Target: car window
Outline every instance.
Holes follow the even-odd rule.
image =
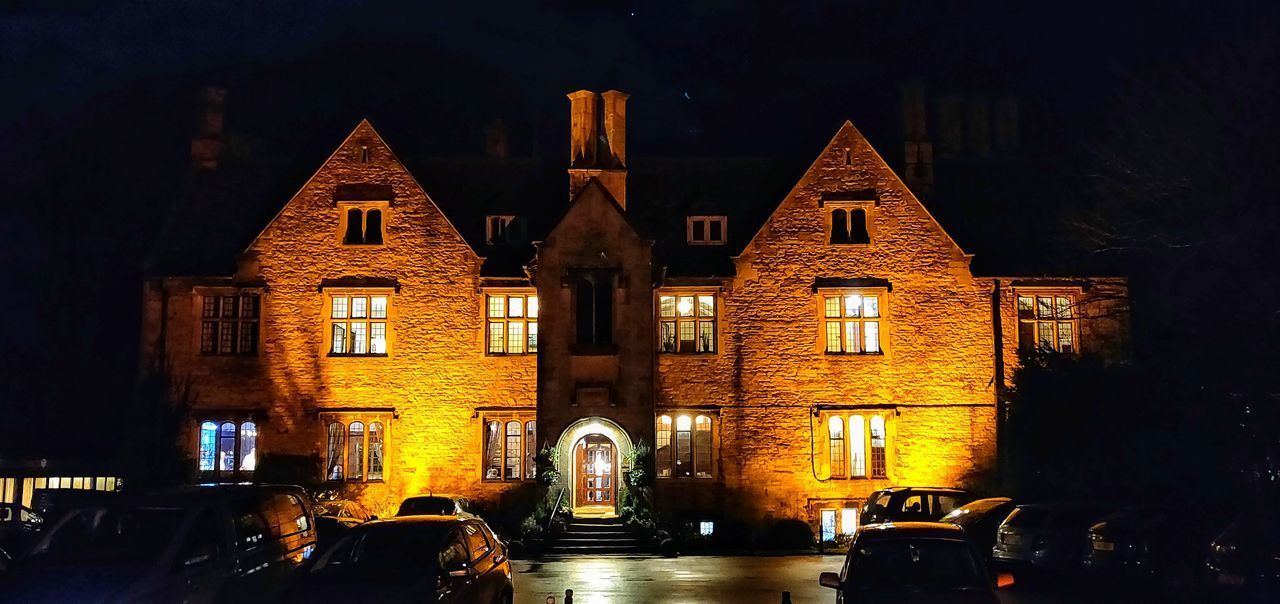
[[[912,494],[903,499],[901,505],[896,511],[908,513],[927,513],[928,509],[927,505],[926,496],[919,494]]]
[[[426,496],[407,499],[402,504],[397,514],[401,516],[412,515],[455,515],[455,502],[447,497]]]
[[[1018,507],[1005,519],[1004,525],[1011,528],[1020,529],[1032,529],[1040,527],[1044,524],[1048,516],[1047,512],[1044,508],[1030,507]]]
[[[186,510],[179,507],[113,507],[109,508],[89,508],[73,511],[29,553],[28,560],[34,564],[103,564],[154,563],[177,533]]]
[[[180,572],[186,569],[203,565],[216,560],[223,552],[224,539],[223,528],[215,507],[210,506],[201,511],[194,519],[173,561],[173,572]]]
[[[269,530],[269,524],[263,513],[258,496],[241,496],[233,499],[230,503],[236,545],[237,549],[246,550],[255,547],[266,541]]]
[[[436,563],[445,559],[443,553],[438,559],[428,554],[439,550],[449,533],[448,527],[438,525],[416,526],[392,525],[363,525],[349,532],[319,557],[310,572],[315,574],[333,577],[346,577],[356,580],[414,580],[435,575],[437,571]],[[461,551],[461,561],[466,562],[465,546]],[[427,555],[410,555],[414,552],[420,552]]]
[[[960,501],[959,496],[942,494],[937,496],[932,513],[936,515],[949,513],[960,506]]]
[[[470,555],[464,542],[464,538],[456,532],[454,532],[441,550],[439,557],[439,567],[444,570],[450,570],[457,569],[468,564],[470,560]]]
[[[982,572],[982,567],[967,542],[950,539],[888,539],[859,545],[850,554],[850,576],[845,585],[852,591],[895,591],[975,589],[980,590],[988,589],[987,579]]]
[[[463,528],[468,546],[471,552],[473,561],[478,560],[490,551],[490,545],[486,536],[477,523],[466,523]]]

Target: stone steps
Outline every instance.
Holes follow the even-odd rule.
[[[556,539],[546,543],[543,549],[544,555],[561,556],[619,554],[629,554],[633,555],[648,554],[654,552],[654,545],[651,540],[638,538],[617,518],[577,518],[567,524],[565,532]]]

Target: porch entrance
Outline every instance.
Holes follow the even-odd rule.
[[[574,501],[574,513],[578,516],[613,516],[616,512],[617,486],[617,449],[609,438],[601,434],[589,434],[578,440],[574,448],[574,482],[575,486]]]

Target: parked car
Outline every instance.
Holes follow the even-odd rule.
[[[1028,504],[1016,506],[998,528],[992,552],[993,562],[999,566],[1017,571],[1031,570],[1063,571],[1077,569],[1089,547],[1087,528],[1115,509],[1111,506],[1092,504]]]
[[[1211,590],[1221,596],[1234,595],[1264,599],[1275,598],[1280,592],[1280,516],[1274,511],[1255,511],[1238,516],[1218,535],[1210,543],[1206,561],[1207,580]]]
[[[317,536],[317,549],[326,550],[352,527],[377,518],[357,502],[346,500],[332,500],[313,503],[313,513],[315,517]]]
[[[421,602],[495,604],[511,604],[513,596],[512,570],[506,548],[482,520],[435,515],[399,517],[368,522],[352,529],[330,549],[318,555],[302,568],[283,599],[289,602]]]
[[[990,561],[995,543],[997,530],[1016,505],[1010,498],[987,498],[970,502],[944,515],[939,521],[959,525],[983,554],[985,560]]]
[[[0,504],[0,545],[15,552],[22,551],[36,536],[43,526],[44,518],[31,509],[16,503]]]
[[[1214,510],[1184,507],[1152,506],[1136,506],[1122,509],[1109,515],[1091,527],[1088,532],[1090,547],[1083,560],[1084,568],[1103,578],[1121,580],[1128,583],[1152,583],[1171,598],[1185,596],[1201,586],[1199,569],[1216,528],[1221,531],[1222,519]]]
[[[892,487],[873,492],[863,507],[859,523],[863,525],[887,522],[918,521],[935,521],[972,499],[967,492],[959,489],[939,487]]]
[[[470,510],[470,502],[466,499],[440,495],[430,495],[406,498],[399,507],[396,516],[425,515],[457,516],[467,518],[478,518]]]
[[[11,564],[11,558],[9,554],[2,548],[0,548],[0,576],[1,576],[8,571]]]
[[[173,602],[254,601],[275,596],[285,577],[311,553],[315,543],[312,517],[305,493],[299,487],[260,485],[225,485],[181,488],[135,495],[124,495],[70,511],[44,533],[0,580],[0,601],[25,603],[97,601],[128,602]]]
[[[992,603],[997,603],[996,588],[1012,584],[1012,576],[1002,576],[993,581],[981,554],[958,526],[949,523],[897,522],[860,527],[855,534],[841,571],[821,573],[819,584],[837,590],[836,602],[876,603],[901,602]]]

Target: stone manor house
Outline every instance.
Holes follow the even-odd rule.
[[[187,391],[191,406],[183,444],[204,481],[244,481],[269,454],[314,459],[314,473],[382,511],[412,494],[450,494],[492,502],[535,478],[537,452],[553,446],[567,501],[578,511],[613,512],[632,448],[643,442],[652,449],[658,511],[705,519],[799,518],[831,530],[850,531],[858,506],[873,490],[892,485],[951,485],[997,457],[997,403],[1024,349],[1124,359],[1128,344],[1124,279],[974,274],[968,254],[851,122],[844,122],[806,168],[758,160],[633,160],[626,155],[626,94],[572,92],[568,166],[521,159],[402,161],[368,121],[361,121],[310,176],[290,180],[269,166],[238,164],[226,155],[219,90],[209,90],[200,136],[194,140],[190,190],[179,202],[195,219],[170,231],[169,261],[154,264],[144,289],[143,358]],[[505,148],[502,131],[493,131],[490,145]],[[919,141],[907,148],[918,163]]]

